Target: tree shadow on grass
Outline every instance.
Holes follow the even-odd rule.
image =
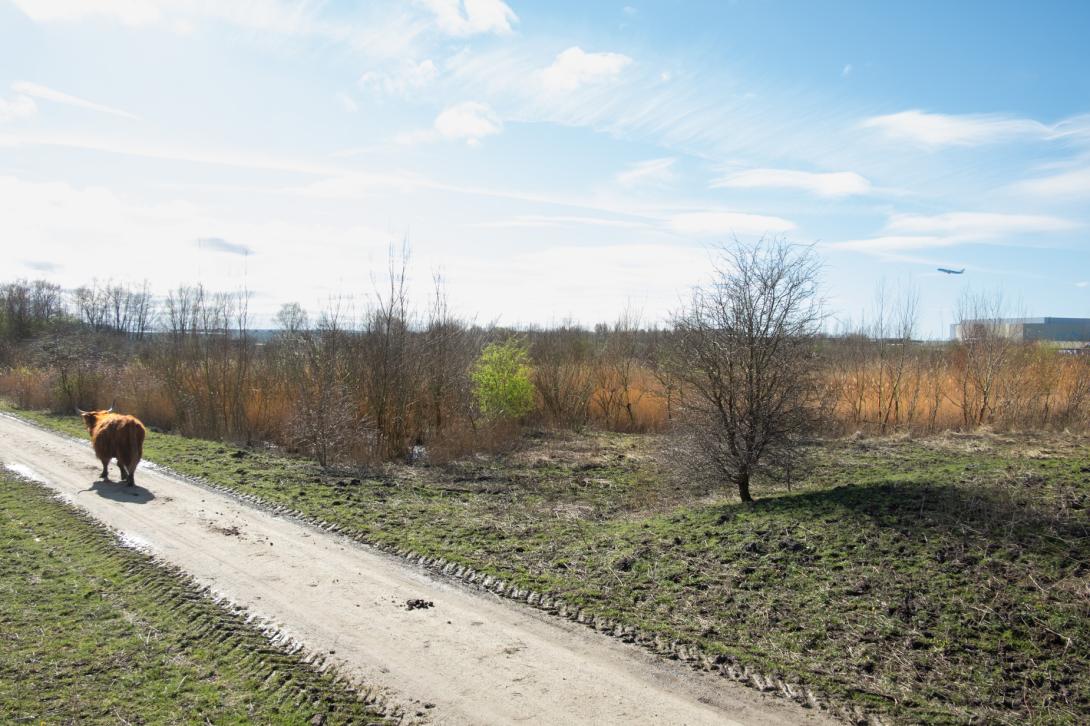
[[[114,501],[125,503],[143,504],[154,500],[155,496],[152,492],[138,485],[131,486],[121,483],[100,479],[93,482],[87,491],[95,492],[100,497]]]
[[[787,494],[760,499],[748,507],[751,512],[781,513],[801,520],[823,518],[832,525],[838,518],[846,528],[858,523],[895,531],[908,538],[939,536],[948,539],[987,541],[998,546],[1012,546],[1045,555],[1079,559],[1090,559],[1090,510],[1065,509],[1058,501],[1051,501],[1023,482],[985,482],[961,484],[924,484],[909,480],[894,480],[886,483],[866,485],[853,484],[797,494]],[[719,519],[726,522],[748,505],[736,504],[723,508]]]

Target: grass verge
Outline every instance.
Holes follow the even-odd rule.
[[[653,438],[598,434],[542,437],[511,456],[474,458],[441,467],[391,467],[380,473],[323,470],[311,461],[176,436],[151,434],[145,447],[148,458],[180,471],[356,531],[365,541],[412,550],[469,566],[673,642],[689,643],[708,659],[736,662],[889,719],[907,722],[1085,723],[1090,717],[1090,452],[1087,440],[1055,436],[947,436],[933,439],[830,442],[814,449],[815,471],[792,492],[769,491],[754,505],[738,504],[661,473]],[[83,435],[77,419],[21,414],[58,430]]]
[[[384,723],[382,716],[329,673],[324,673],[273,646],[256,627],[246,624],[242,616],[204,597],[187,577],[156,563],[146,554],[122,547],[108,530],[52,496],[40,486],[0,471],[0,712],[5,723]]]

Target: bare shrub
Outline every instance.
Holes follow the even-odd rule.
[[[23,366],[19,366],[0,373],[0,391],[12,397],[13,402],[18,408],[31,410],[52,408],[53,402],[52,387],[47,371],[42,368]]]
[[[640,429],[635,410],[646,391],[637,384],[642,360],[639,314],[630,308],[626,308],[612,327],[602,326],[598,335],[601,341],[595,368],[595,388],[592,401],[609,429],[635,431]]]
[[[469,371],[483,344],[483,330],[470,328],[466,322],[452,313],[448,304],[442,278],[437,275],[434,279],[433,299],[425,324],[417,339],[415,356],[423,390],[417,415],[419,432],[417,438],[429,444],[445,437],[449,444],[458,437],[446,435],[453,430],[460,429],[464,430],[473,428],[472,414],[473,393],[469,378]]]
[[[594,348],[590,333],[568,320],[553,330],[531,330],[531,356],[533,360],[532,378],[541,406],[541,414],[547,424],[578,429],[586,425],[591,415],[590,403],[594,388],[592,362],[594,358]]]
[[[992,295],[967,293],[958,301],[957,318],[961,331],[961,338],[956,348],[956,360],[959,376],[959,402],[965,426],[972,427],[992,422],[998,405],[1002,402],[1005,367],[1009,361],[1015,344],[1004,328],[1005,303],[1002,294]]]
[[[301,358],[295,379],[297,394],[288,432],[294,446],[312,455],[323,467],[347,458],[349,446],[363,423],[352,398],[345,374],[346,343],[337,309],[322,315],[316,330],[289,332],[292,352]]]

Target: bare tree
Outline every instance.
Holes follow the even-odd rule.
[[[449,308],[444,279],[436,273],[433,277],[433,299],[423,328],[418,335],[416,356],[423,392],[419,404],[422,410],[418,416],[419,435],[424,435],[430,440],[442,435],[460,413],[472,408],[472,392],[468,372],[481,347],[479,335],[470,333],[467,323],[456,316]]]
[[[374,303],[366,315],[360,348],[361,393],[378,435],[383,456],[398,458],[406,456],[414,443],[410,414],[415,409],[419,391],[416,361],[412,354],[412,313],[410,306],[408,283],[408,246],[403,245],[399,256],[394,248],[390,250],[387,285],[385,291],[375,284]]]
[[[695,291],[691,303],[673,318],[678,337],[675,364],[684,387],[683,407],[694,452],[735,485],[742,501],[752,501],[750,486],[752,475],[792,460],[800,435],[810,428],[818,405],[813,346],[823,318],[817,294],[819,263],[809,248],[799,248],[781,240],[764,240],[753,245],[738,242],[720,252],[713,283]]]
[[[628,305],[612,327],[601,325],[596,336],[600,342],[596,372],[596,386],[592,400],[601,412],[607,427],[632,431],[637,429],[635,410],[644,394],[643,390],[634,384],[640,362],[640,313]]]
[[[17,281],[0,285],[0,337],[13,341],[25,340],[41,333],[61,322],[66,314],[60,286],[43,280],[32,281],[18,280]]]
[[[878,432],[884,436],[890,426],[900,424],[902,415],[901,406],[911,346],[918,316],[919,296],[917,291],[911,287],[901,291],[890,307],[884,280],[877,287],[875,305],[875,317],[870,336],[876,348],[876,364],[874,374],[874,390],[877,407]]]
[[[1006,307],[1002,294],[991,295],[966,293],[959,301],[957,312],[960,356],[960,405],[964,424],[970,427],[979,426],[991,420],[995,411],[1003,379],[1004,370],[1016,345],[1003,318]]]
[[[645,364],[658,386],[656,393],[663,401],[665,405],[666,424],[672,422],[674,418],[674,411],[681,386],[681,382],[678,377],[676,367],[670,364],[670,359],[675,337],[672,332],[653,328],[648,335],[648,344],[645,354]]]
[[[534,363],[532,376],[535,387],[542,402],[543,413],[547,421],[553,426],[570,426],[577,429],[585,426],[590,416],[589,407],[595,384],[591,366],[594,356],[594,346],[591,334],[568,319],[553,329],[531,331],[531,353]]]
[[[298,316],[301,309],[285,307],[281,312],[281,324],[285,325],[285,333],[297,349],[303,364],[295,381],[297,389],[297,403],[290,433],[296,445],[300,445],[317,459],[320,465],[327,466],[347,456],[349,447],[361,423],[349,389],[345,382],[346,354],[344,350],[346,343],[341,310],[338,305],[331,303],[328,310],[321,315],[316,330],[292,330],[290,326],[298,325],[305,321],[305,314]]]

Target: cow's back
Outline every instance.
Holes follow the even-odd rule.
[[[137,463],[142,457],[142,447],[146,432],[142,423],[131,415],[109,414],[96,423],[92,436],[93,445],[96,453],[127,462]]]

